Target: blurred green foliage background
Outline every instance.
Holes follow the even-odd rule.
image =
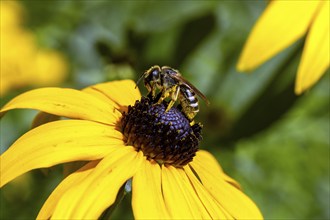
[[[329,160],[329,97],[330,81],[328,72],[317,85],[301,96],[294,95],[294,79],[303,44],[302,39],[250,74],[237,73],[235,67],[239,54],[251,28],[266,6],[267,1],[65,1],[22,1],[25,10],[24,25],[35,34],[40,46],[57,50],[65,54],[69,67],[69,74],[60,87],[82,88],[89,85],[110,80],[131,78],[135,80],[152,65],[167,65],[180,70],[183,75],[206,95],[211,102],[210,106],[201,105],[201,110],[196,120],[204,123],[202,148],[212,152],[217,158],[227,173],[240,182],[244,191],[257,203],[266,219],[330,219]],[[35,218],[45,199],[62,178],[62,165],[49,169],[33,171],[19,178],[1,189],[0,219],[30,219]],[[29,129],[35,112],[24,110],[9,112],[1,121],[1,152],[5,151],[13,141]],[[115,212],[115,218],[121,219],[132,218],[130,203],[130,196],[127,196]],[[1,99],[1,107],[13,97],[29,89],[25,87],[11,92]],[[146,94],[145,89],[141,87],[142,94]]]

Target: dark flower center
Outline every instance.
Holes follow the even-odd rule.
[[[136,101],[135,106],[129,106],[127,112],[123,114],[122,121],[122,131],[126,138],[127,145],[132,145],[138,150],[142,150],[145,156],[150,160],[154,160],[161,164],[169,164],[177,167],[181,167],[192,161],[198,149],[199,143],[201,139],[201,125],[199,124],[190,125],[189,121],[179,109],[173,106],[169,111],[165,113],[167,102],[163,102],[162,104],[154,104],[154,102],[148,98],[142,97],[141,101]]]

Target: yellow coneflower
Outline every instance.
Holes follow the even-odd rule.
[[[46,123],[48,117],[37,117],[35,124],[41,124],[22,136],[0,156],[1,168],[1,187],[22,174],[34,169],[49,167],[62,163],[77,161],[89,161],[83,167],[67,176],[51,194],[39,212],[38,219],[95,219],[101,216],[104,211],[114,203],[119,190],[128,181],[132,182],[132,207],[135,219],[262,219],[262,215],[256,206],[240,189],[238,184],[224,173],[220,166],[210,153],[197,149],[201,138],[201,128],[198,123],[191,126],[187,118],[174,106],[165,114],[166,102],[156,106],[149,98],[142,97],[132,80],[125,80],[94,85],[81,91],[61,88],[43,88],[30,91],[16,97],[3,107],[2,113],[14,109],[35,109],[47,114],[60,116],[66,119]]]
[[[254,69],[278,53],[292,44],[308,32],[300,64],[299,64],[295,88],[296,94],[300,94],[307,89],[314,85],[329,68],[330,60],[329,52],[330,32],[329,0],[299,1],[279,1],[275,0],[270,2],[266,9],[255,25],[244,47],[237,65],[237,69],[242,72],[249,71]]]

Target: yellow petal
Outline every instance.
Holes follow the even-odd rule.
[[[25,108],[38,110],[52,114],[66,117],[71,118],[75,118],[96,121],[109,124],[114,124],[118,121],[118,116],[113,113],[114,107],[107,103],[93,96],[84,92],[72,89],[54,88],[42,88],[40,89],[36,89],[22,94],[14,98],[1,109],[2,113],[9,110]]]
[[[169,214],[165,205],[162,191],[161,178],[161,169],[159,164],[145,161],[141,169],[134,175],[132,183],[132,206],[135,219],[169,219]]]
[[[180,175],[176,176],[180,178],[177,179],[178,182],[182,183],[183,189],[182,187],[183,194],[186,194],[186,196],[190,202],[191,203],[191,207],[194,211],[194,215],[199,219],[211,219],[210,213],[209,212],[208,207],[205,207],[203,203],[200,199],[197,192],[196,193],[196,188],[194,188],[184,169],[179,169],[172,167],[172,172],[176,172]]]
[[[233,218],[227,211],[223,209],[219,203],[214,199],[212,195],[210,195],[201,183],[193,173],[189,166],[185,166],[184,169],[199,198],[207,210],[210,215],[211,219],[233,219]]]
[[[217,201],[230,215],[236,219],[263,219],[263,218],[259,210],[252,200],[248,197],[242,192],[235,187],[225,181],[221,176],[217,176],[210,172],[210,170],[202,163],[201,165],[198,161],[194,161],[189,164],[197,174],[201,181],[203,185],[208,191]]]
[[[118,191],[123,184],[136,173],[138,169],[140,169],[142,162],[144,159],[142,152],[137,153],[132,147],[125,147],[115,151],[110,155],[103,159],[89,175],[79,184],[67,191],[61,199],[56,208],[52,218],[57,219],[97,219],[105,209],[112,205],[116,198]]]
[[[112,113],[115,117],[116,118],[120,118],[122,115],[122,111],[119,110],[123,108],[120,106],[112,100],[110,99],[106,96],[100,92],[91,87],[88,87],[82,90],[82,91],[90,94],[97,98],[102,100],[112,106],[113,106],[112,109],[113,109]]]
[[[253,28],[247,40],[240,57],[237,66],[238,71],[248,71],[257,67],[281,51],[289,46],[304,35],[309,27],[317,9],[321,1],[271,1]]]
[[[114,129],[113,127],[90,121],[71,120],[52,122],[42,125],[28,132],[21,137],[6,151],[0,156],[1,168],[0,166],[1,176],[1,181],[0,186],[4,185],[13,179],[22,174],[33,169],[48,167],[61,163],[80,160],[94,160],[102,158],[118,147],[123,145],[122,134]]]
[[[211,172],[215,175],[221,176],[224,180],[236,187],[236,188],[241,189],[241,188],[238,182],[237,182],[233,179],[224,173],[220,165],[217,160],[213,157],[213,155],[208,152],[203,150],[199,150],[194,158],[194,160],[204,164],[210,171]]]
[[[52,215],[55,208],[58,202],[62,196],[66,191],[72,187],[74,187],[82,181],[92,172],[95,167],[99,162],[100,161],[92,161],[87,164],[81,168],[64,179],[56,188],[51,194],[48,198],[46,202],[44,204],[37,217],[37,219],[49,219]]]
[[[119,81],[114,81],[106,83],[97,84],[90,87],[89,88],[96,90],[103,94],[114,102],[117,103],[118,107],[126,106],[130,105],[134,105],[134,104],[136,100],[140,100],[141,96],[139,89],[136,87],[135,89],[135,84],[136,83],[131,80],[123,80]]]
[[[330,57],[329,53],[330,49],[330,33],[329,35],[330,20],[329,22],[330,17],[329,12],[330,8],[329,1],[324,1],[320,8],[320,10],[313,23],[307,37],[305,44],[304,50],[302,55],[301,62],[299,66],[296,81],[295,90],[296,94],[300,94],[304,91],[309,88],[317,82],[326,71],[329,67],[330,61]]]
[[[190,184],[187,183],[187,179],[182,175],[183,169],[178,169],[172,166],[167,167],[163,165],[162,170],[162,185],[164,200],[167,208],[170,214],[172,219],[196,219],[211,218],[205,212],[206,210],[201,209],[198,199]]]

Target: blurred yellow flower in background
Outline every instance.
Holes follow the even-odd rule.
[[[295,88],[295,93],[300,94],[315,84],[326,71],[329,67],[330,62],[329,51],[329,44],[330,38],[329,34],[330,22],[329,12],[330,8],[328,0],[321,0],[319,1],[271,1],[264,12],[258,20],[250,34],[241,54],[237,67],[240,72],[249,71],[254,69],[272,57],[292,44],[300,38],[307,34],[304,48],[297,74]]]
[[[36,86],[55,85],[63,81],[67,71],[67,65],[62,55],[54,50],[42,49],[37,46],[34,35],[23,27],[21,23],[23,19],[23,9],[19,3],[14,1],[1,1],[0,13],[1,27],[0,61],[1,62],[0,73],[1,73],[0,96],[4,96],[8,91],[25,86]]]

